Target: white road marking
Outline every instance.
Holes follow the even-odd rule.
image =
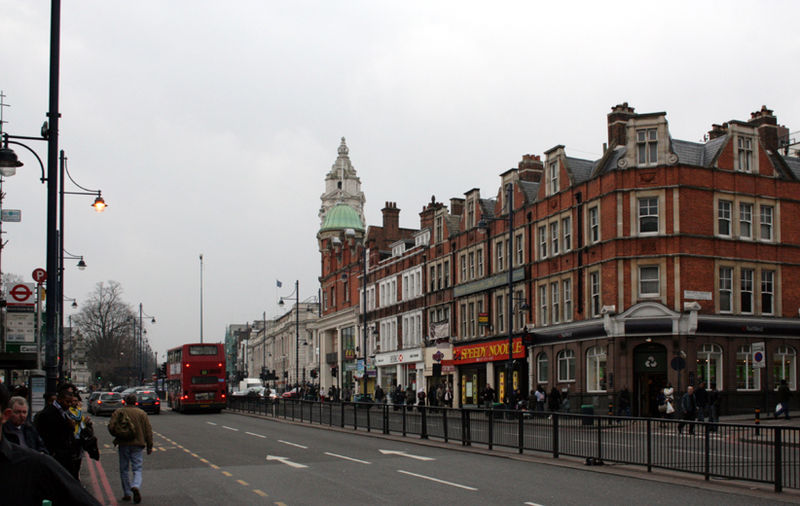
[[[366,461],[337,454],[328,452],[325,452],[325,454],[334,457],[342,459],[360,463],[365,464],[371,464],[371,462]]]
[[[544,506],[538,503],[530,502],[526,502],[522,504],[524,504],[530,506]]]
[[[435,460],[435,458],[409,454],[403,451],[390,450],[386,450],[380,449],[380,453],[387,455],[387,454],[392,455],[396,455],[424,461],[431,461]]]
[[[439,483],[468,490],[473,491],[479,490],[476,488],[460,484],[439,479],[424,475],[413,473],[406,471],[402,470],[398,470],[398,472],[404,474],[420,478]]]
[[[216,426],[218,424],[213,422],[207,421],[206,423],[210,425],[212,425]]]
[[[245,432],[246,434],[261,438],[266,438],[266,436],[250,432]]]
[[[288,460],[288,458],[284,457],[268,455],[266,457],[266,461],[277,461],[290,466],[294,468],[307,468],[308,466]]]
[[[235,431],[239,431],[239,429],[234,428],[226,426],[223,425],[222,427],[229,430]]]
[[[296,447],[303,449],[307,449],[309,447],[298,444],[282,440],[278,440],[278,442],[288,445]]]

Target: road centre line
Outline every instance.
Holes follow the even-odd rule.
[[[268,494],[259,489],[254,489],[253,492],[262,497],[268,497]]]
[[[229,430],[235,431],[239,431],[239,429],[234,428],[226,426],[223,425],[222,427]]]
[[[324,452],[325,455],[327,455],[338,458],[355,462],[365,464],[371,464],[371,462],[366,461],[337,454],[329,452]]]
[[[246,434],[261,438],[266,438],[266,436],[250,432],[245,432]]]
[[[476,488],[460,484],[439,479],[428,476],[410,472],[402,470],[398,470],[397,472],[411,476],[412,476],[443,484],[472,491],[477,491],[478,489]]]
[[[218,425],[217,423],[208,421],[206,423],[210,425],[214,425],[214,426]]]
[[[226,471],[222,471],[222,474],[228,477],[232,477],[232,474],[230,472]]]
[[[538,503],[530,502],[526,502],[522,504],[524,504],[528,506],[544,506]]]
[[[282,440],[278,440],[279,443],[281,443],[292,446],[297,447],[302,449],[306,449],[309,447],[298,444]]]
[[[237,483],[238,483],[244,486],[249,486],[249,485],[246,481],[239,479],[238,478]]]

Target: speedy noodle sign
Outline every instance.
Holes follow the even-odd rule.
[[[453,354],[453,361],[457,364],[462,364],[494,361],[499,360],[507,360],[509,355],[508,348],[508,340],[503,339],[489,342],[458,346],[454,347]],[[521,338],[513,338],[513,358],[525,358],[525,350]]]

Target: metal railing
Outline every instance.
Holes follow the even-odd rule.
[[[460,442],[463,446],[484,445],[489,449],[497,447],[514,449],[519,453],[526,451],[547,452],[554,458],[564,455],[586,459],[587,464],[598,465],[607,462],[644,466],[649,472],[656,468],[703,475],[708,481],[711,477],[771,483],[777,493],[784,488],[800,489],[800,428],[609,416],[491,409],[453,408],[344,402],[323,402],[293,399],[264,400],[259,398],[231,397],[228,409],[307,423],[452,442]]]

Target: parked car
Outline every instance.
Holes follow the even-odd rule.
[[[299,396],[299,388],[295,387],[290,390],[283,392],[282,397],[285,398],[298,398]]]
[[[110,414],[118,408],[124,406],[122,395],[116,392],[96,392],[90,397],[88,410],[95,415]]]
[[[156,392],[151,390],[145,390],[136,392],[137,399],[136,406],[148,413],[156,414],[160,414],[160,399]]]

